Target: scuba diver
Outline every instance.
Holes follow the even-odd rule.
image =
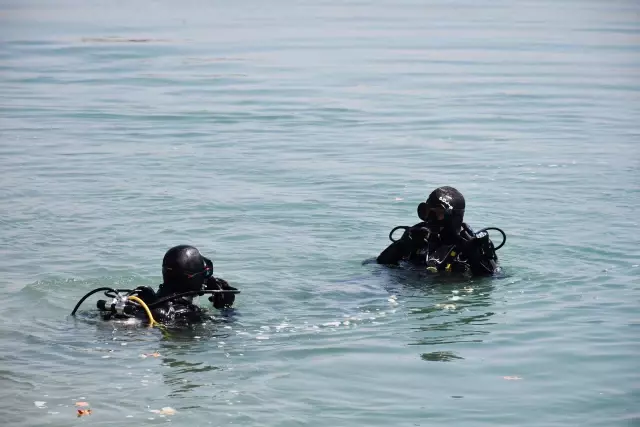
[[[195,247],[187,245],[179,245],[168,250],[163,259],[162,268],[163,282],[156,293],[150,286],[141,286],[132,290],[105,288],[98,288],[85,295],[78,303],[71,314],[75,315],[78,308],[86,298],[97,292],[104,291],[106,296],[113,299],[109,302],[99,299],[97,306],[105,320],[135,318],[147,319],[151,324],[168,323],[191,324],[209,319],[208,312],[192,302],[195,296],[210,294],[209,300],[216,309],[230,308],[233,304],[238,290],[230,285],[224,280],[213,276],[213,265],[211,260],[201,255]]]
[[[408,262],[415,266],[422,267],[432,273],[452,272],[470,274],[474,276],[486,276],[496,274],[499,270],[496,251],[502,247],[506,241],[506,234],[501,230],[494,227],[485,228],[476,233],[463,221],[465,202],[463,195],[454,187],[444,186],[434,190],[425,202],[420,203],[417,209],[418,217],[423,221],[411,227],[403,226],[395,227],[388,236],[392,242],[377,258],[378,264],[391,265],[398,265],[402,262]],[[503,235],[503,242],[496,248],[488,234],[487,230],[497,230]],[[393,240],[393,233],[399,229],[405,229],[402,238]]]

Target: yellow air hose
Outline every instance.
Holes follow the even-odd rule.
[[[138,303],[142,306],[145,311],[147,315],[149,320],[150,326],[160,325],[159,323],[155,321],[150,310],[147,305],[143,300],[136,296],[130,295],[132,296],[128,296],[128,299],[134,301]]]

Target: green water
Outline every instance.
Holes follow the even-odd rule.
[[[10,1],[0,3],[0,288],[0,415],[5,426],[125,425],[360,426],[612,426],[640,425],[639,219],[640,207],[640,5],[634,1],[371,1],[84,1]],[[158,285],[163,252],[181,242],[193,244],[214,260],[216,274],[241,289],[233,316],[164,337],[160,330],[98,322],[86,313],[75,319],[68,316],[79,297],[97,286]],[[361,263],[382,251],[392,226],[417,223],[415,206],[439,185],[454,185],[467,197],[466,219],[473,227],[498,226],[508,232],[509,242],[499,253],[505,273],[503,278],[448,282]],[[77,400],[90,402],[93,415],[76,419]],[[153,413],[165,406],[177,410],[173,416]]]

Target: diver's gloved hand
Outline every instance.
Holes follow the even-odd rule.
[[[208,298],[213,304],[216,309],[220,309],[227,308],[232,306],[235,300],[235,294],[231,293],[217,293],[212,295]],[[220,278],[210,277],[207,281],[205,289],[208,290],[236,290],[238,289],[229,285],[228,282]]]
[[[406,230],[401,239],[409,243],[413,246],[419,247],[423,245],[426,240],[430,237],[430,231],[427,227],[415,226]]]

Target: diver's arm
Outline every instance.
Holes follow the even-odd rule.
[[[421,227],[426,223],[421,222],[408,229],[406,229],[401,238],[391,244],[378,256],[377,261],[379,264],[392,265],[396,265],[403,259],[407,257],[423,243],[425,238],[425,229]]]
[[[378,256],[376,260],[378,264],[393,265],[397,265],[400,260],[401,260],[410,253],[410,248],[408,242],[405,240],[401,239],[397,241],[392,243]]]
[[[232,306],[235,300],[235,294],[230,292],[226,292],[224,293],[216,293],[209,297],[209,301],[211,301],[216,309],[228,308]],[[207,290],[237,290],[237,288],[230,286],[228,282],[223,279],[211,277],[207,280],[206,287]]]
[[[392,265],[397,265],[401,260],[410,256],[412,252],[420,248],[425,243],[425,239],[428,234],[425,222],[421,222],[405,230],[401,238],[391,244],[378,256],[377,261],[379,264]]]

